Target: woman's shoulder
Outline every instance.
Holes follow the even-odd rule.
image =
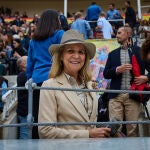
[[[51,78],[43,82],[42,87],[46,87],[47,85],[47,87],[50,86],[48,87],[52,86],[50,87],[57,86],[57,83],[55,78]]]
[[[56,30],[54,34],[55,35],[57,36],[58,35],[62,36],[63,35],[65,31],[63,30]]]

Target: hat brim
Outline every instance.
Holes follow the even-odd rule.
[[[65,44],[52,44],[49,48],[49,52],[53,57],[54,53],[55,53],[59,51],[62,46],[72,44],[76,44],[80,43],[84,45],[86,49],[86,51],[89,55],[91,60],[95,55],[96,49],[96,47],[93,43],[85,42],[69,42]]]

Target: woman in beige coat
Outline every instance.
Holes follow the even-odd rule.
[[[49,50],[53,57],[53,62],[52,67],[50,73],[50,79],[44,82],[42,86],[45,87],[74,88],[88,89],[92,89],[92,85],[90,81],[91,80],[91,76],[89,68],[90,59],[94,57],[96,49],[94,44],[85,42],[82,34],[77,31],[73,30],[67,30],[61,40],[61,44],[52,44]],[[50,123],[57,122],[95,122],[97,119],[97,112],[98,102],[96,94],[94,92],[90,92],[86,93],[84,92],[52,90],[41,90],[40,96],[39,115],[39,123],[50,122]],[[78,125],[74,126],[68,125],[66,126],[60,126],[56,127],[52,126],[39,126],[39,132],[40,138],[88,138],[109,137],[110,135],[110,128],[97,128],[93,126],[84,126]]]

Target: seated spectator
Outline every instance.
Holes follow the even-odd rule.
[[[14,39],[13,42],[13,46],[14,46],[12,54],[14,58],[20,58],[22,56],[26,56],[27,54],[27,50],[22,46],[21,41],[20,39]]]
[[[12,25],[15,25],[19,27],[23,24],[24,24],[23,20],[20,19],[19,13],[15,13],[15,19],[12,23]]]
[[[100,30],[100,27],[97,26],[95,29],[95,30],[94,34],[93,34],[96,39],[104,39],[103,35],[103,31]]]
[[[12,57],[10,58],[9,65],[9,73],[10,75],[14,74],[18,74],[16,73],[18,72],[16,63],[17,59],[23,56],[27,56],[27,51],[23,46],[22,48],[21,41],[20,39],[14,39],[13,42],[13,46],[14,48],[12,50]]]
[[[71,28],[72,29],[78,30],[79,32],[83,34],[85,39],[88,39],[92,34],[91,28],[88,22],[87,21],[83,19],[83,16],[81,12],[77,12],[76,14],[75,12],[75,21],[72,23]]]
[[[96,49],[95,45],[92,43],[85,42],[82,34],[75,30],[69,30],[64,33],[60,44],[55,44],[51,45],[49,50],[53,57],[53,62],[52,67],[50,73],[50,79],[44,82],[42,86],[45,87],[51,86],[53,87],[70,88],[74,89],[78,88],[85,89],[92,89],[91,75],[89,68],[90,59],[94,57]],[[55,91],[41,90],[40,93],[39,116],[38,123],[51,122],[49,123],[58,122],[95,122],[97,119],[97,113],[98,101],[96,93],[89,92],[85,93],[81,91],[82,92],[68,91]],[[111,129],[109,128],[97,128],[94,126],[82,126],[78,125],[74,126],[66,125],[68,126],[39,126],[39,132],[40,138],[96,138],[109,137]]]
[[[0,39],[0,75],[6,75],[8,67],[8,63],[7,52],[4,48],[4,45],[3,40]]]
[[[139,30],[140,38],[143,39],[147,38],[150,32],[150,28],[147,20],[143,20],[140,25],[139,28]]]
[[[0,77],[0,88],[7,88],[8,86],[8,80],[1,76]],[[2,96],[8,91],[4,90],[1,90],[0,93],[0,112],[4,111],[3,110],[3,105],[4,105],[2,101]]]
[[[19,30],[18,34],[20,38],[22,46],[23,46],[27,51],[29,47],[29,43],[30,39],[28,37],[24,32],[20,31]]]
[[[33,19],[32,23],[35,24],[37,24],[38,23],[40,19],[38,14],[35,14],[33,18]]]
[[[28,106],[28,91],[26,90],[18,90],[18,96],[17,94],[18,101],[17,110],[17,114],[18,122],[21,123],[27,123]],[[24,87],[27,80],[26,73],[26,68],[27,56],[22,56],[24,57],[20,57],[17,61],[17,65],[19,69],[20,72],[17,77],[17,87]],[[21,128],[20,126],[19,133],[19,139],[27,139],[28,137],[28,127],[26,126],[22,126]]]

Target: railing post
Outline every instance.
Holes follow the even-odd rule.
[[[28,128],[28,138],[31,139],[32,138],[32,134],[33,122],[33,92],[35,85],[36,84],[34,84],[32,79],[29,79],[26,85],[26,87],[28,90],[28,114],[27,118]]]

